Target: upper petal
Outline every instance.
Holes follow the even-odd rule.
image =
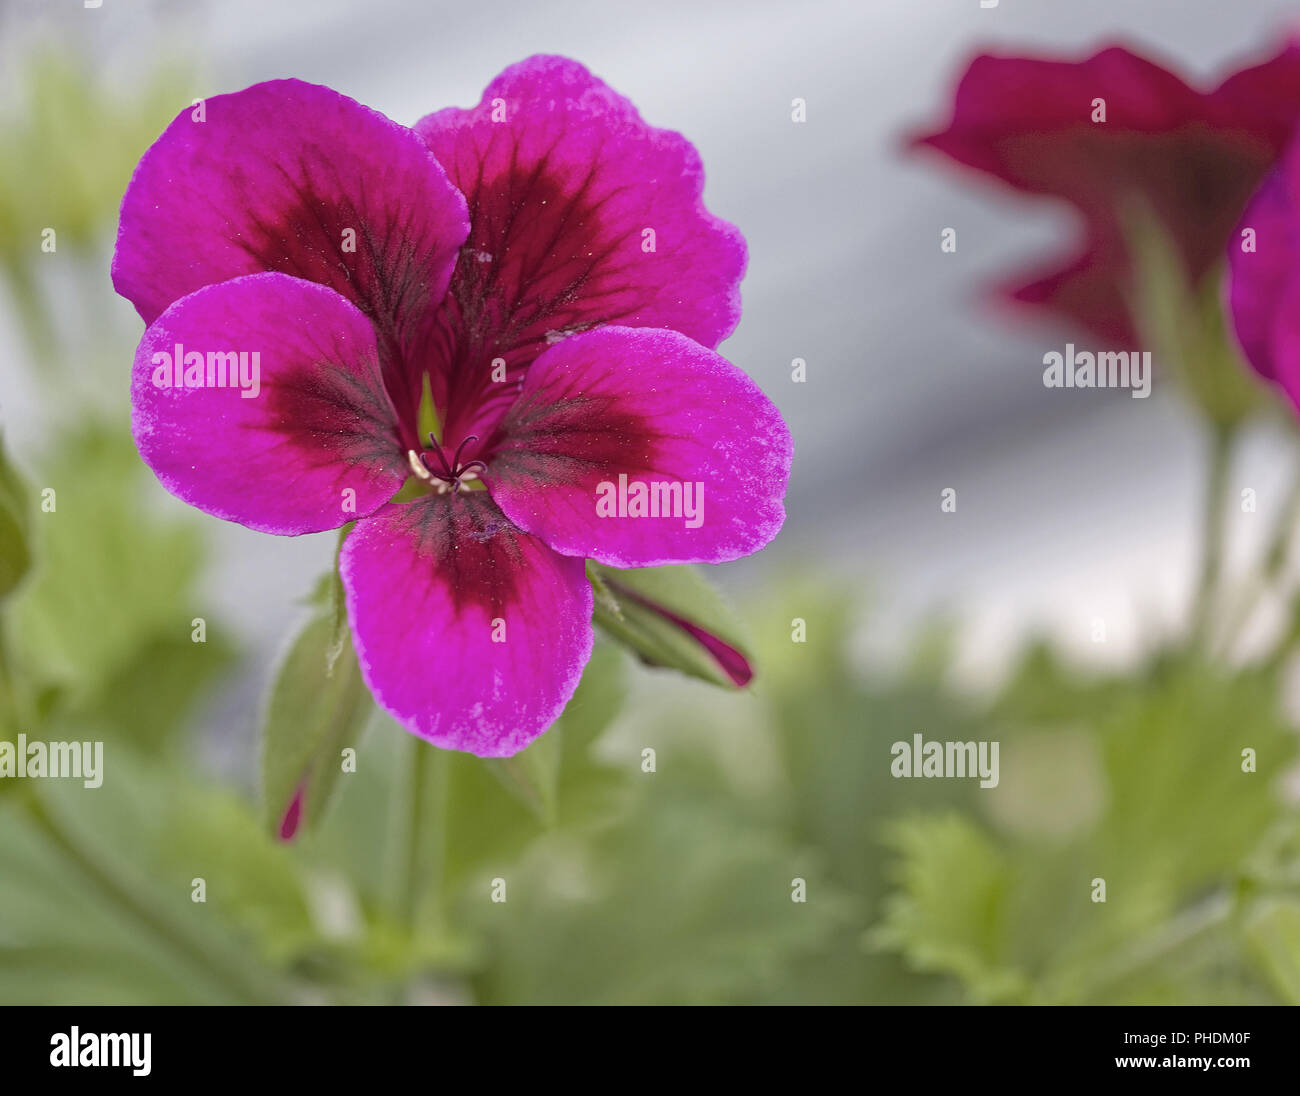
[[[271,81],[205,100],[200,121],[197,110],[183,110],[141,159],[124,196],[112,273],[115,286],[150,324],[170,303],[208,284],[255,272],[278,271],[327,285],[353,302],[374,322],[382,340],[392,338],[405,347],[420,341],[446,288],[458,250],[468,230],[463,199],[421,141],[409,129],[328,88],[290,79]]]
[[[410,503],[390,505],[358,525],[344,543],[339,562],[352,634],[363,675],[376,700],[409,730],[439,746],[491,757],[514,755],[556,720],[575,690],[592,648],[592,593],[582,560],[563,557],[512,525],[484,492],[425,497]]]
[[[784,498],[792,455],[792,438],[778,410],[747,375],[719,355],[673,331],[608,327],[563,340],[534,362],[490,449],[484,478],[492,495],[516,525],[539,536],[558,551],[621,567],[693,562],[723,562],[757,551],[775,536],[784,521]],[[644,485],[644,497],[654,516],[638,514],[636,483]]]
[[[1087,177],[1079,179],[1081,187],[1105,169],[1102,163],[1090,165],[1075,145],[1055,139],[1064,133],[1090,141],[1103,141],[1117,131],[1151,133],[1172,129],[1198,114],[1200,96],[1175,75],[1122,47],[1110,47],[1080,62],[1015,56],[979,55],[970,64],[955,92],[952,119],[946,130],[916,138],[916,143],[939,149],[956,160],[993,175],[1016,187],[1040,193],[1059,193],[1072,169],[1085,171]],[[1092,124],[1091,115],[1095,98],[1105,99],[1108,112],[1105,124]]]
[[[523,367],[560,335],[602,324],[671,328],[713,348],[734,329],[740,315],[739,284],[746,262],[745,244],[737,228],[709,214],[702,203],[703,171],[697,151],[680,134],[647,126],[631,104],[574,61],[540,55],[510,67],[491,83],[477,108],[443,110],[421,120],[415,128],[469,201],[471,232],[455,272],[444,320],[442,355],[452,376],[442,396],[454,421],[469,415],[493,358],[502,357],[513,372]]]
[[[136,353],[132,383],[132,429],[141,455],[169,491],[200,509],[260,531],[290,535],[336,528],[381,506],[402,484],[405,474],[393,410],[382,381],[372,326],[354,305],[325,287],[275,272],[239,278],[197,291],[172,304],[147,330]],[[231,379],[229,354],[240,355],[238,382]],[[179,353],[184,370],[176,387],[175,360]]]
[[[1300,42],[1292,40],[1286,42],[1276,55],[1261,63],[1241,70],[1228,76],[1213,94],[1227,116],[1238,119],[1249,119],[1251,126],[1273,146],[1280,148],[1288,142],[1295,125],[1297,110],[1296,104],[1300,101]]]

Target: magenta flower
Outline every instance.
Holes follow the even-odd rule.
[[[149,324],[133,365],[133,430],[142,456],[168,490],[200,509],[260,531],[292,536],[357,523],[340,553],[348,616],[363,676],[378,702],[411,731],[438,745],[494,757],[516,753],[554,721],[574,691],[593,644],[587,558],[617,567],[731,560],[762,548],[780,529],[792,447],[782,416],[745,374],[713,351],[736,325],[746,246],[737,230],[703,209],[701,161],[682,136],[645,125],[631,104],[570,60],[538,56],[505,70],[473,110],[441,110],[408,129],[329,89],[292,80],[263,83],[180,114],[142,159],[124,198],[112,278]],[[430,404],[440,427],[422,434]]]
[[[1278,383],[1300,408],[1300,157],[1300,146],[1292,143],[1276,169],[1268,176],[1247,207],[1228,250],[1229,264],[1228,300],[1236,334],[1246,357],[1259,374]]]
[[[1155,215],[1180,256],[1190,285],[1219,270],[1229,235],[1248,198],[1283,149],[1300,114],[1300,46],[1290,43],[1264,63],[1236,71],[1211,90],[1193,89],[1177,74],[1121,47],[1111,47],[1081,61],[982,55],[973,60],[957,86],[949,127],[915,140],[1023,193],[1055,197],[1070,203],[1079,213],[1080,231],[1070,250],[1029,277],[1002,288],[1001,294],[1019,303],[1049,310],[1087,329],[1110,345],[1137,347],[1138,335],[1130,305],[1133,268],[1123,218],[1136,211]]]

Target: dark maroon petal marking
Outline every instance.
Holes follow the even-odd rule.
[[[277,271],[326,285],[356,304],[375,325],[386,372],[395,373],[408,349],[426,344],[433,313],[446,288],[455,259],[468,230],[464,201],[421,141],[410,130],[332,90],[294,80],[277,80],[206,100],[200,122],[189,108],[181,113],[142,158],[124,197],[112,272],[115,286],[151,324],[170,303],[204,286],[251,273]]]
[[[139,453],[169,491],[204,511],[260,531],[290,535],[336,528],[383,505],[403,483],[406,463],[398,440],[395,413],[385,391],[372,326],[354,305],[324,286],[275,273],[245,276],[199,290],[170,306],[148,329],[137,351],[132,381],[132,426]],[[230,354],[248,366],[249,385],[206,367],[212,354],[221,365]],[[177,387],[174,364],[178,345],[183,360],[196,352],[204,366]]]
[[[426,117],[415,127],[469,202],[471,233],[461,252],[430,357],[442,365],[434,395],[445,413],[450,441],[470,432],[486,435],[511,401],[513,387],[528,364],[557,339],[602,324],[673,328],[712,348],[730,333],[739,317],[738,285],[746,263],[744,240],[734,227],[708,214],[702,203],[703,172],[696,150],[678,134],[645,125],[632,105],[571,60],[537,56],[509,68],[490,85],[477,108],[445,110]],[[503,359],[509,383],[492,380],[492,361]]]
[[[550,349],[532,366],[488,456],[484,482],[505,513],[517,524],[565,555],[585,556],[616,567],[727,561],[759,550],[775,536],[784,521],[784,498],[792,456],[792,438],[778,410],[747,375],[725,359],[676,332],[609,326],[567,339]],[[610,502],[626,488],[656,498],[655,513],[646,515]]]
[[[562,557],[513,525],[484,491],[427,496],[414,502],[388,506],[360,523],[345,542],[340,561],[350,623],[363,676],[377,701],[408,729],[437,745],[487,756],[508,756],[523,748],[555,720],[575,689],[592,647],[592,595],[583,560]]]

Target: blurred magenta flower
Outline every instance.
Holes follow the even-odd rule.
[[[1209,92],[1196,91],[1174,73],[1121,47],[1110,47],[1081,62],[982,55],[973,60],[958,86],[949,128],[914,140],[1027,193],[1059,197],[1071,203],[1082,216],[1081,241],[1045,270],[1001,290],[1002,295],[1064,315],[1119,349],[1137,347],[1136,323],[1128,303],[1132,268],[1123,225],[1131,210],[1154,212],[1181,258],[1190,284],[1196,285],[1222,261],[1229,236],[1247,200],[1287,143],[1300,109],[1300,45],[1289,44],[1270,60],[1234,73]]]
[[[182,112],[141,160],[124,198],[112,279],[149,325],[133,366],[133,427],[140,453],[168,490],[200,509],[260,531],[292,536],[358,522],[341,549],[340,571],[361,672],[378,702],[411,731],[438,745],[492,757],[516,753],[555,720],[575,689],[593,643],[587,558],[617,567],[731,560],[762,548],[782,526],[792,440],[778,411],[745,374],[713,351],[737,324],[746,245],[737,230],[704,210],[700,158],[680,135],[646,126],[630,103],[569,59],[538,56],[505,70],[472,110],[444,109],[408,129],[332,90],[292,80],[266,82]]]
[[[1300,148],[1293,142],[1275,170],[1268,176],[1241,216],[1238,235],[1229,248],[1229,303],[1236,334],[1249,362],[1262,376],[1278,382],[1292,400],[1300,407],[1300,200]]]

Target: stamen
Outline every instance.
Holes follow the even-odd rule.
[[[432,481],[434,477],[424,464],[421,455],[417,454],[415,450],[408,450],[408,461],[413,473],[419,478],[426,481]]]

